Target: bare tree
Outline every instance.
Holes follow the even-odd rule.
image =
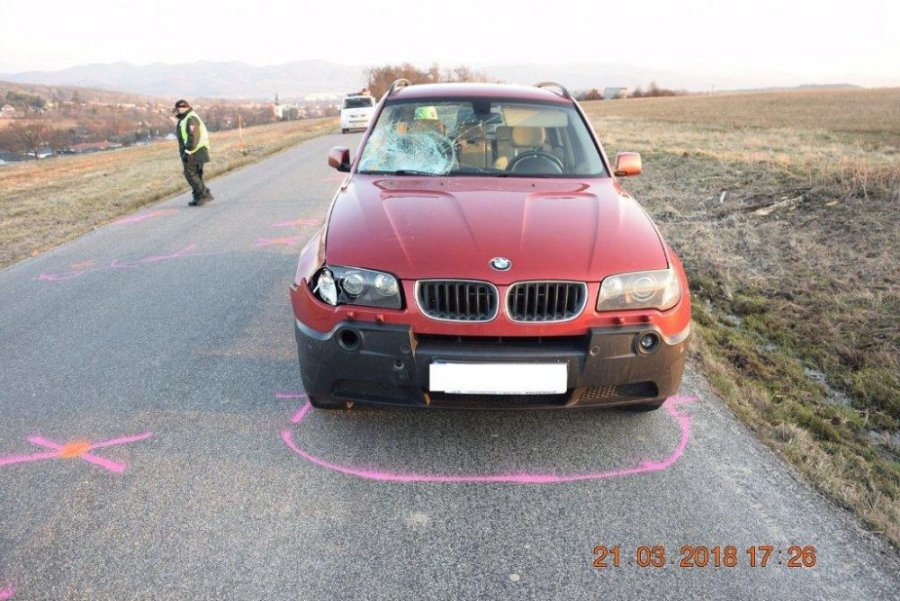
[[[53,132],[52,126],[42,117],[36,116],[18,120],[7,127],[7,133],[9,138],[17,149],[37,160],[39,149],[43,147],[49,142]]]
[[[441,81],[440,71],[440,67],[437,63],[433,63],[429,69],[427,75],[430,81],[435,83]]]
[[[464,65],[445,70],[445,75],[443,81],[448,82],[483,82],[488,80],[484,75],[473,70],[469,67]]]
[[[367,87],[372,95],[379,98],[390,89],[391,84],[398,79],[406,79],[414,84],[423,83],[489,81],[486,76],[473,70],[467,66],[461,66],[445,69],[442,76],[438,63],[434,63],[426,70],[419,69],[408,62],[400,65],[387,65],[380,67],[372,67],[367,70]]]
[[[431,71],[423,71],[408,63],[404,63],[400,65],[387,65],[380,67],[372,67],[367,70],[367,74],[368,80],[367,87],[372,95],[379,99],[382,96],[389,90],[392,83],[399,79],[406,79],[412,83],[428,83],[433,81],[430,75]],[[432,70],[436,70],[437,65],[433,65]]]
[[[581,101],[602,100],[603,96],[601,92],[596,88],[592,88],[592,89],[580,92],[576,96],[576,100]]]

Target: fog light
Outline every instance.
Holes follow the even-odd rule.
[[[359,334],[354,330],[348,328],[344,328],[339,331],[337,336],[337,340],[340,347],[347,351],[354,351],[359,348],[361,340]]]
[[[654,333],[647,333],[640,336],[639,343],[640,351],[646,354],[648,354],[654,351],[658,348],[660,340],[658,336]]]

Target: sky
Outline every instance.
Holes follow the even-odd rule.
[[[900,3],[896,0],[811,1],[775,0],[643,0],[639,2],[501,2],[461,0],[446,3],[402,1],[279,2],[260,0],[235,5],[219,0],[155,0],[151,2],[44,0],[37,4],[13,0],[0,0],[0,73],[58,69],[87,64],[123,61],[141,65],[155,62],[240,61],[259,66],[314,59],[364,66],[410,62],[424,67],[436,62],[442,66],[512,64],[610,63],[708,75],[771,72],[787,73],[823,83],[856,83],[862,85],[900,85]]]

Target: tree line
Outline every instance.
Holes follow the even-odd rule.
[[[399,65],[387,65],[376,67],[372,67],[366,70],[368,91],[376,98],[383,96],[397,79],[405,79],[413,84],[436,83],[471,82],[485,82],[492,81],[485,75],[466,66],[461,66],[442,69],[436,63],[425,70],[408,63],[403,63]]]
[[[634,98],[657,97],[667,97],[687,94],[687,91],[675,91],[670,89],[662,88],[654,81],[650,83],[646,91],[639,86],[625,96],[617,96],[617,98],[622,97]],[[599,88],[593,88],[588,90],[580,92],[575,96],[578,101],[604,100],[604,93]]]
[[[0,126],[0,151],[24,154],[35,159],[42,153],[64,152],[85,144],[104,142],[126,146],[149,141],[175,131],[175,122],[169,105],[156,102],[148,102],[141,105],[117,104],[102,105],[83,101],[77,95],[68,101],[49,101],[39,96],[9,91],[1,104],[8,104],[16,108],[15,117],[4,119]],[[210,131],[215,131],[272,123],[278,120],[271,104],[249,106],[226,103],[217,103],[198,108]]]

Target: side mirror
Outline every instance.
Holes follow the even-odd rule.
[[[350,152],[348,147],[334,147],[329,151],[328,160],[329,166],[343,172],[350,172]]]
[[[630,176],[636,176],[640,174],[642,169],[642,161],[639,153],[631,152],[621,152],[616,155],[614,172],[615,176],[621,177]]]

